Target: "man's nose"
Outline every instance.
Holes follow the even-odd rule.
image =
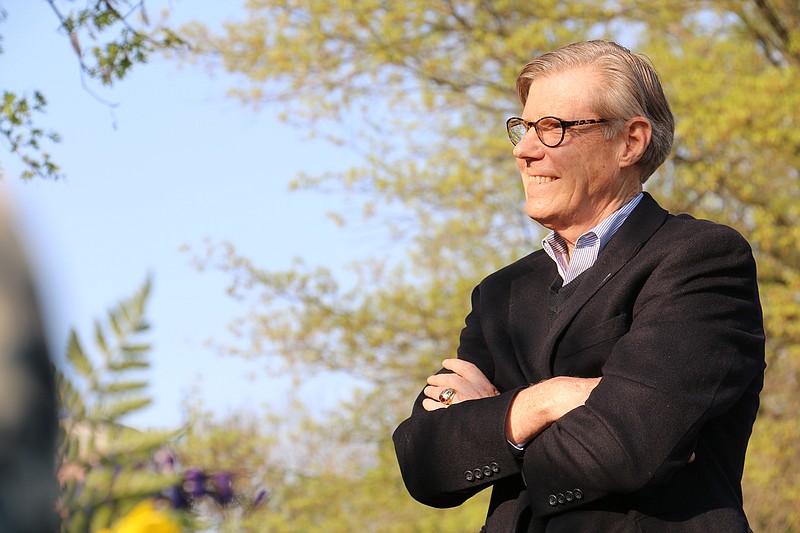
[[[535,130],[531,127],[523,136],[518,143],[514,146],[513,153],[515,157],[520,159],[537,158],[541,158],[543,155],[545,146],[540,140]]]

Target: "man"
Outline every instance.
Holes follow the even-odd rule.
[[[541,249],[487,277],[475,289],[456,359],[448,359],[418,397],[411,416],[395,431],[394,441],[404,481],[413,498],[435,507],[455,507],[482,489],[493,486],[484,532],[540,531],[557,532],[651,531],[746,532],[749,526],[742,508],[741,478],[746,448],[758,407],[764,369],[764,334],[751,247],[731,228],[664,211],[641,187],[671,151],[674,120],[654,69],[645,59],[612,42],[578,42],[538,57],[524,68],[517,81],[523,115],[506,123],[526,195],[526,214],[550,230]]]

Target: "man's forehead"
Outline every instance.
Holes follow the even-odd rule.
[[[597,90],[600,90],[596,71],[583,67],[556,72],[534,79],[530,86],[524,110],[526,115],[533,114],[537,118],[547,115],[554,115],[560,118],[569,118],[557,114],[568,112],[573,113],[590,112],[596,99]]]

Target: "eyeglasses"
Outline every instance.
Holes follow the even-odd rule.
[[[608,119],[586,119],[571,121],[566,121],[556,117],[550,116],[546,116],[536,121],[527,121],[519,117],[512,117],[507,120],[506,125],[509,138],[514,145],[518,144],[529,129],[534,128],[540,141],[546,146],[553,148],[558,146],[563,142],[566,129],[569,127],[598,124],[608,122]]]

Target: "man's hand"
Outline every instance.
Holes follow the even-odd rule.
[[[600,382],[602,378],[580,378],[564,376],[558,376],[533,385],[519,392],[510,407],[506,424],[506,435],[510,442],[520,445],[527,442],[554,422],[570,411],[584,404],[592,391]]]
[[[452,400],[453,404],[468,400],[484,398],[498,395],[499,393],[495,386],[490,382],[478,367],[471,363],[463,360],[451,358],[443,361],[442,366],[453,373],[441,373],[430,376],[427,380],[428,386],[423,390],[427,398],[423,400],[423,407],[429,411],[449,407],[438,400],[441,392],[448,387],[454,389],[456,393]]]

